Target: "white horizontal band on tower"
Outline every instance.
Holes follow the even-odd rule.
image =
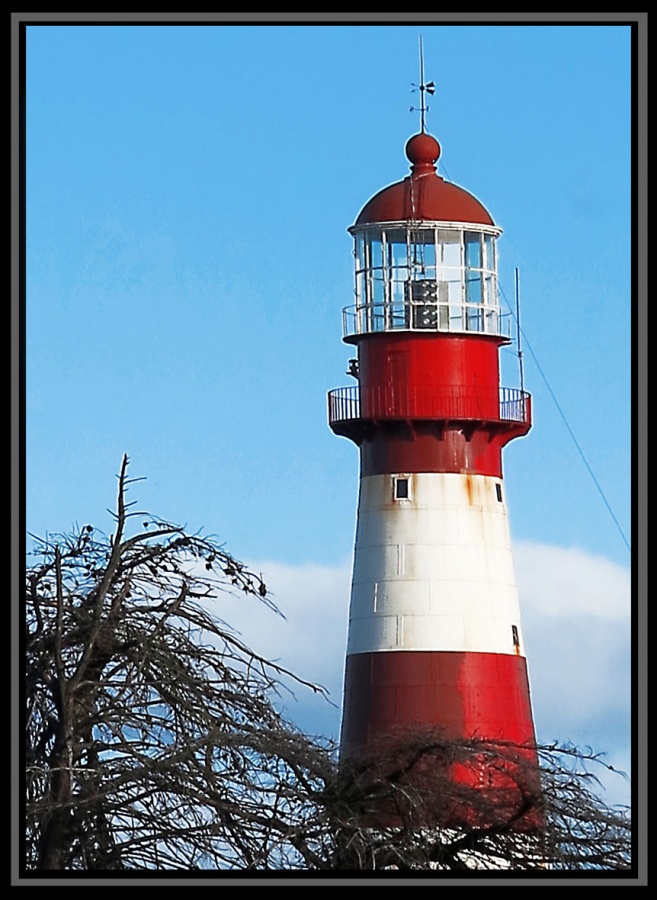
[[[500,478],[449,473],[395,473],[361,478],[347,653],[414,650],[504,653],[524,656],[517,589],[513,567],[508,522]],[[398,480],[407,481],[402,491],[396,487]]]

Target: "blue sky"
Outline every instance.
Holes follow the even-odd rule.
[[[592,743],[629,766],[629,580],[631,525],[631,137],[630,28],[624,24],[165,25],[55,24],[27,28],[26,514],[28,530],[40,534],[90,522],[106,530],[122,453],[129,453],[139,508],[221,537],[237,556],[261,567],[289,621],[280,635],[265,611],[247,614],[242,624],[249,638],[329,684],[339,705],[358,474],[357,451],[326,427],[326,391],[351,381],[344,373],[352,349],[341,342],[341,308],[353,302],[352,247],[347,228],[373,193],[408,174],[404,143],[418,128],[418,39],[423,36],[426,78],[436,83],[426,124],[442,145],[440,174],[478,196],[500,227],[500,286],[509,303],[514,303],[514,269],[519,268],[525,387],[533,393],[534,428],[505,450],[505,479],[539,736]],[[302,704],[300,719],[318,730],[336,731],[336,711],[309,713]],[[518,386],[517,357],[503,350],[504,385]],[[611,516],[562,418],[566,418],[617,522]],[[565,702],[569,682],[581,688]]]

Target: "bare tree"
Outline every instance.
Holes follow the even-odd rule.
[[[522,746],[503,741],[455,740],[434,730],[419,730],[377,748],[371,757],[338,766],[327,797],[322,799],[322,810],[331,820],[325,831],[330,840],[323,845],[321,868],[352,869],[410,869],[440,871],[466,871],[476,869],[536,871],[612,870],[626,873],[632,870],[630,817],[628,808],[607,806],[597,794],[602,786],[595,771],[609,768],[600,755],[568,745]]]
[[[254,598],[271,606],[263,579],[250,572],[215,542],[132,510],[126,500],[128,459],[124,458],[120,473],[115,531],[108,539],[87,525],[75,534],[40,540],[36,552],[39,561],[28,569],[26,591],[27,867],[41,869],[257,867],[269,862],[273,829],[286,830],[297,799],[288,794],[288,783],[311,778],[297,758],[307,744],[278,714],[271,701],[287,672],[250,651],[212,609],[222,590],[241,591],[247,603]],[[129,520],[142,526],[136,534],[126,535]]]
[[[26,770],[25,870],[228,870],[524,869],[629,869],[630,833],[626,810],[608,809],[591,790],[595,776],[582,765],[597,758],[568,747],[522,748],[475,741],[454,741],[434,733],[417,733],[379,751],[373,759],[338,762],[335,746],[308,738],[281,717],[275,704],[291,680],[304,689],[322,690],[251,651],[217,613],[223,591],[243,593],[245,602],[261,602],[273,608],[265,583],[214,541],[134,510],[128,499],[128,461],[125,457],[120,470],[114,532],[107,538],[88,524],[74,533],[39,539],[26,574],[25,694]]]

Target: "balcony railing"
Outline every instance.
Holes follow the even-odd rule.
[[[358,335],[394,331],[405,331],[489,334],[510,340],[511,319],[510,313],[502,311],[499,307],[476,304],[451,304],[423,301],[405,300],[396,302],[351,306],[343,309],[343,337],[347,340]]]
[[[455,388],[401,388],[391,385],[361,389],[359,385],[334,389],[328,393],[328,408],[329,424],[365,419],[369,420],[400,419],[479,420],[531,424],[531,398],[528,392],[510,388],[500,388],[497,397]]]

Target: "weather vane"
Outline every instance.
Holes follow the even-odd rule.
[[[421,132],[424,133],[426,131],[425,122],[426,113],[429,108],[425,102],[425,93],[433,95],[435,92],[435,85],[433,81],[425,84],[424,79],[424,70],[423,47],[422,37],[420,35],[419,42],[420,70],[420,84],[416,85],[412,83],[414,91],[420,89],[421,95],[421,105],[419,109],[421,116]],[[411,106],[409,111],[414,112],[419,108]]]

